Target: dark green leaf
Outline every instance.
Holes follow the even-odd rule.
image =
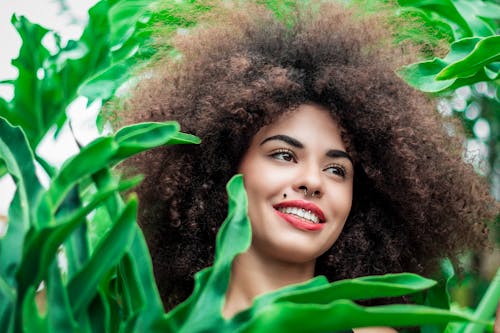
[[[96,294],[98,284],[108,271],[118,264],[122,257],[130,246],[133,239],[135,229],[134,229],[137,210],[137,198],[132,198],[126,206],[114,225],[110,231],[98,246],[85,266],[68,284],[68,292],[71,302],[74,315],[77,316],[86,308]]]
[[[57,261],[53,261],[48,270],[48,275],[46,289],[47,317],[49,332],[72,332],[76,331],[76,324],[73,318],[67,293],[66,288],[62,280],[61,273],[58,266]]]

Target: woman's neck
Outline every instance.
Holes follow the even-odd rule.
[[[286,262],[274,259],[270,256],[259,254],[251,248],[247,252],[243,253],[236,257],[232,264],[231,277],[226,295],[226,299],[223,311],[223,316],[229,318],[241,311],[251,306],[254,298],[260,295],[280,288],[292,284],[304,282],[310,279],[314,276],[314,271],[315,261],[299,264]]]

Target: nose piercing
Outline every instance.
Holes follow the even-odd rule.
[[[304,193],[304,196],[307,197],[308,189],[306,188],[303,189]]]

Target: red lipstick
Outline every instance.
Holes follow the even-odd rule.
[[[322,211],[318,206],[310,202],[299,200],[291,200],[282,202],[273,206],[277,215],[293,226],[301,230],[314,231],[320,230],[324,227],[325,219],[324,213]],[[287,207],[293,207],[310,211],[319,218],[319,223],[313,223],[299,217],[295,215],[282,212],[277,209],[281,208],[285,208]]]

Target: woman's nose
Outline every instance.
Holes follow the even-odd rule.
[[[319,197],[321,194],[320,190],[318,189],[311,191],[305,185],[301,185],[300,187],[299,185],[299,190],[303,191],[304,196],[307,198],[308,196],[313,197]]]
[[[300,170],[300,175],[297,179],[293,187],[295,191],[299,192],[307,198],[318,198],[322,196],[323,192],[321,174],[320,167],[309,166]]]

